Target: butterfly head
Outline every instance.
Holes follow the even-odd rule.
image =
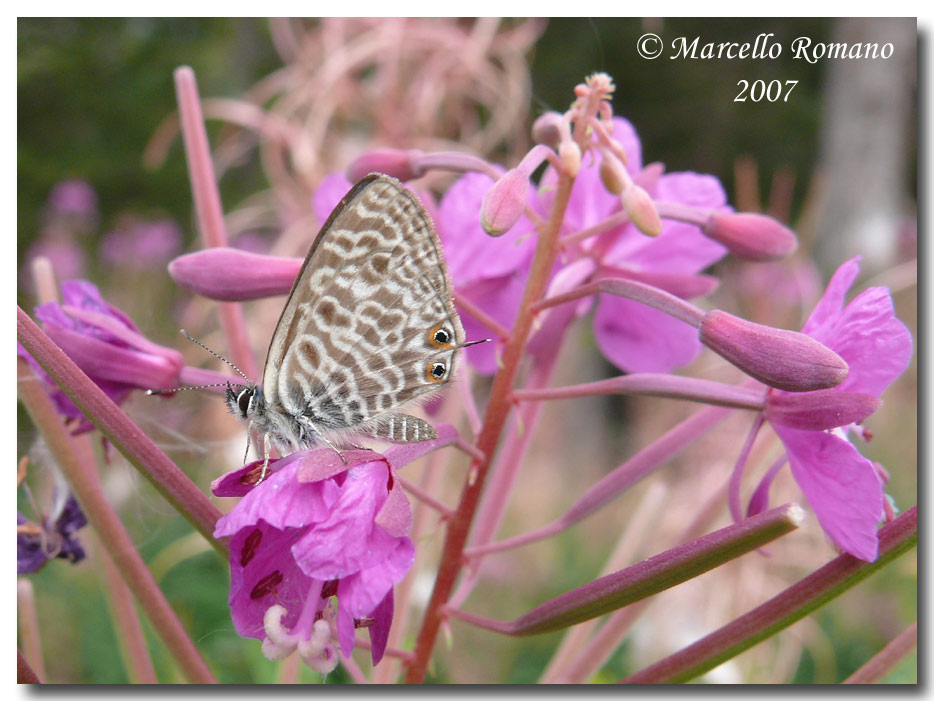
[[[228,384],[225,395],[226,400],[229,410],[235,415],[243,419],[249,419],[254,416],[258,409],[263,403],[262,389],[258,385],[252,384],[245,386],[232,386]]]

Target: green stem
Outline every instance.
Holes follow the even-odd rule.
[[[562,629],[624,607],[677,585],[749,552],[797,528],[804,517],[803,509],[794,504],[786,504],[719,530],[655,556],[635,565],[602,577],[548,601],[511,622],[495,621],[452,609],[447,611],[450,615],[482,627],[514,636],[534,635]]]
[[[878,682],[891,672],[910,652],[916,649],[918,636],[917,629],[917,620],[888,644],[878,653],[843,682],[845,684],[869,684]]]
[[[875,562],[865,562],[847,554],[841,555],[770,600],[688,647],[624,679],[621,683],[640,684],[665,683],[683,683],[701,675],[784,629],[838,596],[916,545],[917,541],[917,509],[916,505],[879,530],[879,553]]]

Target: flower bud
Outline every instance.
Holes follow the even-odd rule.
[[[662,230],[662,223],[653,201],[646,191],[637,185],[633,184],[622,192],[622,202],[625,210],[630,219],[637,229],[648,236],[658,236]]]
[[[608,154],[605,154],[600,163],[599,172],[601,181],[608,192],[614,195],[619,195],[623,193],[625,186],[629,180],[622,171],[623,167],[617,159]]]
[[[700,341],[751,376],[768,385],[790,392],[804,392],[835,387],[845,379],[849,369],[847,363],[837,354],[816,340],[802,333],[773,328],[748,321],[719,310],[712,310],[705,315],[700,327]]]
[[[533,139],[536,143],[543,144],[556,149],[561,141],[561,130],[560,125],[563,118],[558,112],[550,111],[543,114],[535,120],[532,126],[532,135]]]
[[[576,142],[572,141],[564,141],[559,145],[558,152],[559,157],[564,167],[567,175],[571,177],[576,177],[580,170],[581,164],[581,153],[580,148]]]
[[[794,252],[797,247],[797,240],[795,234],[770,216],[753,213],[712,212],[703,227],[703,232],[710,238],[726,246],[732,254],[742,259],[754,261],[770,261],[782,259]]]
[[[168,271],[173,280],[181,287],[214,300],[235,301],[249,300],[288,293],[302,265],[302,259],[270,256],[251,253],[228,247],[215,247],[180,256],[169,263]]]
[[[528,177],[518,169],[512,169],[502,176],[484,195],[481,206],[481,223],[484,230],[491,236],[501,236],[512,228],[523,213],[530,187]]]
[[[418,150],[405,150],[389,148],[379,148],[367,152],[356,159],[349,165],[346,172],[348,179],[354,182],[373,172],[383,173],[395,177],[404,182],[417,178],[424,174],[424,170],[415,161],[424,154]]]
[[[797,429],[821,431],[862,421],[876,411],[881,404],[881,400],[869,394],[850,392],[832,389],[826,389],[810,392],[794,393],[770,392],[766,400],[765,417],[771,422]]]

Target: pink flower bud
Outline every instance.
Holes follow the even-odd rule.
[[[712,212],[703,227],[704,233],[710,238],[726,246],[733,255],[746,260],[757,261],[770,261],[782,259],[794,252],[797,247],[797,240],[795,234],[770,216],[753,213]]]
[[[558,149],[558,154],[568,176],[572,177],[576,177],[580,170],[581,164],[581,153],[580,148],[576,142],[572,141],[562,141]]]
[[[841,357],[816,340],[802,333],[773,328],[748,321],[719,310],[712,310],[705,315],[700,327],[700,341],[751,376],[770,386],[790,392],[805,392],[836,387],[847,377],[848,365]]]
[[[797,429],[821,431],[862,421],[876,411],[881,404],[881,400],[869,394],[850,392],[832,389],[826,389],[810,392],[794,393],[770,392],[766,400],[765,417],[771,422]]]
[[[556,149],[561,141],[561,130],[560,125],[563,118],[558,112],[550,111],[543,114],[535,120],[532,126],[532,134],[533,140],[537,143],[546,145],[552,148]]]
[[[608,192],[614,195],[619,195],[623,193],[625,186],[630,180],[626,175],[620,162],[610,154],[605,154],[600,163],[599,173],[601,181]]]
[[[168,270],[173,280],[182,287],[211,299],[229,301],[241,301],[288,293],[302,265],[302,259],[278,257],[250,253],[233,248],[215,247],[180,256],[169,263]]]
[[[491,236],[501,236],[512,228],[523,213],[530,187],[528,177],[518,169],[512,169],[505,174],[487,191],[483,198],[481,206],[481,223],[484,230]]]
[[[372,150],[355,159],[348,167],[346,173],[349,180],[355,182],[372,172],[378,172],[393,176],[404,182],[417,178],[424,174],[424,170],[415,161],[424,154],[418,150],[405,150],[389,148],[381,148]]]
[[[634,184],[624,190],[622,194],[622,200],[623,206],[632,223],[644,234],[651,236],[658,236],[662,230],[662,223],[653,201],[646,191],[642,188]]]

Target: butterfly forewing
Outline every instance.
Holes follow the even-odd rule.
[[[318,235],[295,282],[272,339],[263,377],[263,393],[270,409],[278,402],[287,414],[304,416],[321,429],[337,430],[379,420],[379,415],[439,388],[453,376],[456,347],[464,342],[464,332],[452,302],[450,282],[429,216],[414,197],[395,179],[382,175],[372,175],[360,181],[338,205]]]

